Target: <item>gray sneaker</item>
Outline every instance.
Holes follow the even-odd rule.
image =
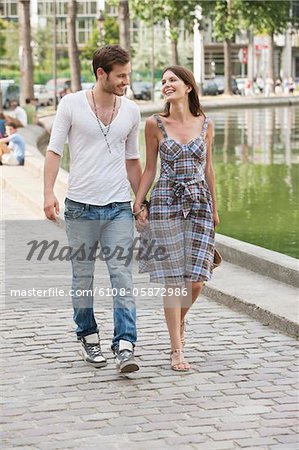
[[[83,357],[87,364],[89,364],[97,368],[103,367],[107,365],[107,361],[103,355],[101,349],[100,343],[100,339],[98,333],[94,333],[84,337],[80,337],[79,340],[81,347],[81,352]]]
[[[121,373],[129,373],[134,372],[139,370],[139,366],[134,357],[134,351],[132,343],[124,340],[120,340],[118,346],[114,352],[116,356],[115,358],[116,362],[116,366],[117,370]]]

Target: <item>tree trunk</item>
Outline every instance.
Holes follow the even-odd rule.
[[[33,63],[31,43],[31,36],[30,13],[30,0],[19,0],[18,4],[19,8],[20,37],[20,46],[19,50],[20,64],[20,102],[22,106],[25,102],[25,98],[34,98],[33,82]]]
[[[273,84],[271,90],[273,93],[273,88],[275,81],[275,69],[274,56],[275,50],[274,35],[272,32],[269,36],[269,51],[268,56],[269,54],[267,76],[273,80]]]
[[[71,80],[71,88],[72,92],[77,92],[75,91],[81,90],[81,70],[79,58],[79,53],[77,45],[76,36],[76,27],[77,5],[77,0],[68,0],[68,15],[67,19],[68,39],[68,52],[70,64]]]
[[[172,61],[172,65],[177,65],[179,64],[178,51],[177,44],[178,44],[177,40],[171,40],[171,49]]]
[[[120,40],[120,46],[127,50],[130,54],[130,32],[129,28],[130,28],[129,6],[128,0],[119,0],[118,11],[119,32]]]
[[[231,39],[225,39],[224,44],[224,75],[225,79],[224,92],[227,95],[232,95],[232,77],[231,56]]]

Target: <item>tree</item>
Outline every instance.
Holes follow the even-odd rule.
[[[130,36],[129,27],[130,23],[129,8],[129,4],[128,0],[119,0],[118,7],[118,12],[119,34],[119,39],[120,45],[124,48],[130,53]]]
[[[290,13],[292,2],[289,0],[281,0],[278,2],[274,0],[270,0],[263,2],[256,0],[243,0],[241,5],[243,22],[245,27],[252,28],[254,32],[269,34],[270,39],[268,65],[268,67],[266,71],[268,76],[274,81],[275,77],[274,52],[275,48],[274,39],[274,35],[284,32],[287,28],[291,20]]]
[[[224,53],[224,72],[225,80],[224,93],[228,95],[232,95],[232,79],[231,56],[231,44],[234,36],[240,27],[240,4],[241,0],[217,0],[215,3],[215,14],[213,22],[213,27],[215,35],[219,40],[223,41]],[[211,7],[210,3],[209,7]]]
[[[172,55],[172,64],[178,64],[179,60],[177,47],[181,22],[184,21],[185,29],[189,29],[191,32],[193,25],[193,21],[195,17],[194,13],[196,2],[193,0],[132,0],[131,2],[133,11],[135,16],[152,26],[155,24],[163,22],[166,18],[169,22],[170,28],[170,35]]]
[[[20,89],[21,93],[20,100],[22,105],[26,98],[34,98],[33,83],[33,63],[31,43],[31,35],[30,12],[30,0],[18,0],[19,15],[20,31],[20,69]]]
[[[81,90],[81,70],[80,66],[79,53],[76,38],[76,28],[77,6],[77,0],[68,0],[68,15],[67,19],[68,39],[68,51],[70,64],[71,82],[71,90],[74,92]]]
[[[6,36],[5,32],[6,28],[6,22],[5,24],[4,20],[0,19],[0,59],[1,59],[5,56],[6,50],[5,51]]]

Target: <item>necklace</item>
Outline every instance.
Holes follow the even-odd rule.
[[[99,119],[96,106],[93,89],[91,90],[92,96],[93,104],[96,118],[100,129],[105,140],[105,141],[110,154],[111,152],[111,148],[107,138],[107,136],[110,130],[110,128],[114,114],[115,110],[116,102],[116,96],[114,97],[114,101],[113,108],[110,120],[107,126],[107,128],[106,133],[104,130]]]

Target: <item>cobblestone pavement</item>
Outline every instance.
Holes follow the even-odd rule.
[[[116,373],[113,358],[109,349],[112,330],[111,300],[107,299],[108,305],[101,309],[101,298],[96,298],[96,315],[100,324],[104,351],[110,361],[107,367],[98,370],[85,365],[78,353],[78,344],[75,339],[70,299],[33,299],[28,297],[16,299],[2,307],[1,358],[2,372],[2,446],[6,449],[104,449],[199,449],[207,450],[244,448],[249,449],[293,450],[298,448],[297,420],[298,344],[294,339],[203,297],[193,307],[188,321],[186,355],[192,366],[192,371],[186,375],[170,371],[168,337],[159,298],[147,303],[144,298],[137,298],[139,338],[136,353],[142,368],[137,374],[125,376]],[[108,286],[108,279],[99,263],[97,274],[101,286]],[[139,275],[135,269],[136,286],[148,286],[147,278]],[[48,272],[45,264],[38,270],[41,277]],[[17,275],[22,274],[21,265],[15,267]],[[65,276],[69,280],[69,269]]]

